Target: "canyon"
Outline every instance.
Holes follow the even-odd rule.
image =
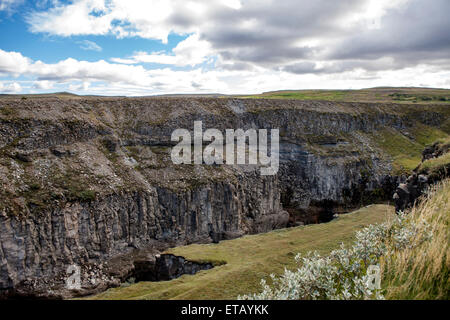
[[[365,204],[391,200],[398,184],[407,180],[407,173],[396,170],[396,159],[380,141],[387,135],[423,143],[422,131],[444,136],[450,134],[450,112],[448,106],[436,104],[421,105],[388,103],[373,103],[196,97],[113,98],[85,97],[46,97],[42,98],[2,98],[0,102],[0,294],[7,297],[67,298],[95,293],[121,284],[144,267],[157,264],[157,256],[168,248],[193,243],[211,243],[292,226],[330,221],[334,214],[346,212]],[[179,128],[193,128],[194,121],[202,121],[206,128],[215,128],[223,132],[227,129],[280,129],[280,166],[275,176],[261,176],[258,165],[173,165],[170,156],[172,132]],[[68,290],[65,285],[67,267],[74,264],[81,267],[83,283],[79,291]],[[191,267],[199,262],[188,262],[191,273],[204,267]],[[142,279],[158,278],[146,275]]]

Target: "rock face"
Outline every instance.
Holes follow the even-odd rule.
[[[114,98],[50,99],[6,100],[0,102],[0,248],[0,291],[6,294],[32,295],[43,297],[67,297],[95,292],[120,283],[134,271],[138,252],[148,252],[151,257],[168,247],[198,242],[213,242],[298,224],[328,221],[336,211],[358,206],[363,198],[375,190],[386,189],[387,197],[391,197],[390,158],[377,147],[371,138],[379,129],[387,127],[401,131],[412,126],[411,112],[420,113],[419,122],[425,125],[438,125],[446,119],[441,109],[423,110],[416,106],[406,106],[278,100],[253,100],[198,98],[152,98],[132,99]],[[280,129],[280,168],[276,176],[260,176],[258,167],[247,165],[175,165],[170,161],[171,133],[179,127],[193,131],[193,122],[202,119],[204,128],[231,129]],[[82,290],[66,291],[67,268],[70,264],[80,266],[82,274]]]
[[[443,144],[443,145],[438,142],[437,142],[432,145],[428,147],[426,147],[422,153],[422,162],[429,159],[436,158],[450,151],[450,144]]]
[[[309,152],[300,146],[286,143],[281,145],[282,151],[280,155],[281,166],[279,177],[283,188],[282,197],[282,202],[285,208],[296,209],[296,216],[304,223],[316,223],[329,221],[335,212],[326,208],[351,207],[359,203],[363,192],[377,188],[385,187],[385,180],[389,177],[389,173],[385,169],[389,167],[388,163],[375,154],[372,154],[373,158],[366,158],[352,154],[338,156],[322,156]],[[317,210],[316,214],[310,214],[312,209]]]
[[[394,192],[393,199],[395,204],[395,208],[397,213],[413,206],[416,200],[421,196],[428,186],[428,179],[426,175],[422,175],[413,174],[407,178],[406,183],[400,183],[397,188],[395,194]]]
[[[31,212],[25,220],[3,215],[0,218],[1,249],[0,254],[0,270],[1,274],[0,287],[9,288],[20,286],[22,281],[32,279],[36,277],[49,280],[62,271],[60,267],[74,264],[79,265],[89,264],[91,260],[104,261],[115,255],[125,253],[134,248],[145,248],[152,245],[154,240],[170,243],[174,245],[211,241],[211,234],[219,235],[216,241],[248,233],[263,232],[287,226],[288,214],[281,210],[276,180],[272,177],[256,179],[252,177],[244,177],[241,183],[219,183],[203,186],[197,189],[178,194],[166,189],[156,188],[146,191],[109,195],[90,202],[69,203],[62,208],[47,211]]]

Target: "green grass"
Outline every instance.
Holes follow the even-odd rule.
[[[445,133],[450,134],[450,115],[441,125],[441,127],[440,127],[442,131],[447,132]]]
[[[284,99],[311,100],[317,100],[338,101],[342,101],[347,95],[347,91],[320,90],[309,91],[298,91],[276,92],[268,94],[249,96],[245,98],[257,98]]]
[[[447,153],[437,158],[429,159],[425,161],[421,164],[421,169],[425,169],[430,171],[434,171],[449,165],[450,163],[450,152]]]
[[[261,94],[244,96],[238,96],[242,98],[265,99],[286,99],[309,100],[341,101],[356,102],[393,102],[399,104],[450,104],[450,90],[446,89],[412,88],[387,88],[375,88],[356,90],[286,90],[266,92]]]
[[[210,261],[218,265],[212,269],[200,272],[194,275],[186,275],[170,281],[158,282],[140,282],[131,286],[114,288],[89,299],[235,299],[238,295],[258,291],[260,287],[260,279],[268,277],[270,273],[281,274],[285,268],[295,268],[294,256],[298,253],[306,253],[312,250],[316,250],[323,254],[328,253],[339,246],[341,242],[348,244],[352,242],[356,231],[368,225],[384,221],[393,215],[393,207],[386,205],[372,205],[342,216],[328,223],[278,230],[263,234],[245,236],[236,240],[223,241],[218,244],[195,244],[171,249],[167,251],[193,261]]]
[[[445,141],[449,141],[449,137],[447,133],[437,128],[424,125],[420,124],[416,124],[412,129],[412,133],[416,142],[425,147],[425,146],[430,145],[436,142],[440,142],[441,143]]]
[[[414,102],[421,101],[442,101],[444,102],[450,99],[450,97],[449,97],[445,95],[438,96],[440,95],[436,95],[426,94],[424,95],[410,94],[394,93],[389,95],[390,96],[391,96],[393,100],[406,101],[410,101]]]
[[[421,158],[421,153],[423,149],[422,145],[414,141],[395,130],[391,129],[385,129],[378,132],[374,139],[375,144],[392,157],[393,163],[393,170],[396,175],[404,172],[409,172],[419,165]]]
[[[85,202],[87,202],[95,200],[96,196],[96,195],[95,191],[89,190],[83,190],[74,194],[73,196],[80,201]]]
[[[420,165],[422,157],[422,152],[426,146],[431,144],[436,141],[444,141],[449,138],[446,133],[436,128],[426,126],[424,125],[418,124],[409,129],[408,136],[404,135],[396,130],[388,128],[379,131],[372,137],[373,142],[380,148],[391,156],[393,160],[393,174],[409,173],[419,165]]]
[[[419,238],[426,236],[422,234],[414,240],[420,242],[419,246],[414,246],[408,249],[397,251],[391,244],[392,250],[382,261],[381,266],[383,271],[382,286],[387,291],[385,297],[389,299],[427,299],[434,300],[439,299],[448,300],[450,296],[449,286],[450,248],[449,228],[450,224],[450,180],[445,180],[433,188],[433,189],[420,204],[414,207],[408,214],[417,226],[425,220],[429,225],[433,235],[431,240],[422,242]]]

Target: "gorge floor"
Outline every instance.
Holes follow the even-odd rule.
[[[149,282],[142,282],[111,289],[86,299],[217,299],[235,299],[239,295],[260,290],[259,282],[263,278],[268,278],[271,273],[280,274],[285,268],[292,269],[296,267],[294,258],[297,253],[305,253],[316,250],[320,253],[326,253],[338,247],[341,243],[348,244],[353,240],[356,231],[368,225],[385,221],[393,217],[394,211],[393,206],[377,204],[368,206],[348,214],[341,215],[328,223],[316,224],[277,230],[271,232],[254,235],[249,235],[233,240],[222,241],[217,244],[195,244],[169,249],[166,253],[182,256],[187,260],[202,263],[211,262],[215,267],[211,269],[201,271],[193,275],[184,275],[171,281]]]

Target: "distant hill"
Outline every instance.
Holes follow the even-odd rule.
[[[450,104],[450,89],[410,87],[374,87],[376,88],[337,90],[320,89],[306,90],[281,90],[265,92],[258,94],[252,94],[228,95],[219,93],[199,94],[165,94],[134,97],[135,98],[221,98],[228,97],[260,99],[286,99],[305,100],[328,101],[359,102],[393,102],[398,103],[431,104]],[[56,93],[32,94],[0,94],[0,98],[50,98],[71,99],[94,98],[115,98],[119,97],[126,98],[126,96],[79,95],[67,92],[58,92]]]
[[[403,87],[378,87],[358,90],[285,90],[265,92],[258,95],[240,96],[244,98],[285,99],[308,100],[342,101],[349,102],[385,102],[408,103],[416,103],[420,104],[427,103],[439,103],[450,104],[450,90],[446,89]]]

